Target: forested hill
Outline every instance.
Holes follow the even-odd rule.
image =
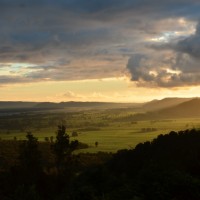
[[[200,116],[200,99],[198,98],[196,98],[191,100],[180,104],[169,108],[164,109],[159,111],[159,114],[166,117],[193,117]]]
[[[174,106],[158,110],[150,111],[149,111],[145,113],[136,113],[135,115],[131,116],[131,120],[151,120],[164,119],[187,118],[191,118],[200,117],[200,98],[194,98],[194,99],[184,102]]]
[[[168,200],[199,200],[200,198],[200,131],[194,130],[185,130],[187,131],[172,132],[167,135],[161,135],[156,139],[151,142],[139,143],[134,150],[122,150],[115,154],[109,162],[103,166],[95,170],[94,169],[87,172],[82,178],[77,193],[85,188],[89,188],[96,195],[96,199],[101,199],[100,196],[103,195],[110,200],[120,200],[122,199],[131,200],[135,199],[140,200],[153,200],[157,199]]]
[[[143,109],[147,111],[159,110],[162,109],[170,107],[175,106],[184,102],[186,102],[191,100],[194,98],[166,98],[159,100],[155,100],[148,102],[145,104],[144,103]]]

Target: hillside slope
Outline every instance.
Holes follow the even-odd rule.
[[[159,100],[155,100],[148,102],[145,104],[144,103],[143,109],[147,111],[151,111],[158,110],[170,107],[175,106],[182,103],[186,102],[193,99],[194,98],[166,98]]]
[[[200,116],[200,99],[198,98],[196,98],[191,100],[180,104],[169,108],[163,109],[158,112],[160,116],[161,115],[167,117],[193,117]]]

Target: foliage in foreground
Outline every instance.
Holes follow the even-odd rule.
[[[158,199],[169,200],[187,200],[200,199],[200,131],[196,130],[185,130],[187,131],[171,132],[167,135],[161,135],[159,136],[151,142],[146,142],[142,144],[138,144],[134,150],[122,150],[115,154],[111,160],[104,165],[92,169],[81,175],[76,183],[79,192],[76,199],[82,200],[84,195],[88,197],[84,199],[101,199],[114,200],[118,199],[129,200],[137,199],[146,200],[153,200]]]
[[[55,158],[54,163],[48,167],[44,164],[44,160],[38,150],[38,142],[33,136],[27,135],[29,138],[27,142],[23,144],[20,150],[20,155],[19,164],[13,166],[8,170],[3,170],[0,174],[0,197],[4,200],[14,199],[19,200],[34,199],[49,200],[53,199],[66,200],[146,200],[200,200],[200,130],[189,130],[177,132],[171,132],[167,135],[160,135],[151,142],[147,142],[137,145],[135,149],[129,150],[122,150],[111,156],[105,153],[72,155],[72,152],[75,148],[75,144],[71,143],[65,131],[65,127],[58,127],[57,138],[52,148]],[[86,162],[90,163],[92,156],[94,161],[92,165]],[[34,152],[36,156],[30,155]],[[103,159],[105,162],[98,162]],[[29,152],[30,148],[34,150]]]

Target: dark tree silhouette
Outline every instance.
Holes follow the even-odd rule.
[[[66,132],[66,127],[64,125],[60,125],[59,124],[58,129],[56,133],[56,138],[55,142],[52,146],[53,152],[55,156],[56,162],[56,164],[59,168],[60,166],[64,161],[66,156],[69,155],[69,136]]]
[[[69,137],[69,136],[66,132],[66,127],[63,125],[59,125],[56,134],[56,139],[54,143],[52,145],[52,149],[55,156],[55,159],[57,168],[59,171],[62,170],[62,169],[71,158],[71,156],[72,152],[76,149],[78,145],[78,140],[70,142]]]
[[[95,145],[95,147],[98,147],[98,143],[99,144],[96,140]]]
[[[44,174],[43,171],[42,158],[41,153],[38,148],[38,142],[37,138],[33,136],[31,132],[28,132],[26,136],[27,140],[23,142],[20,146],[19,159],[19,166],[14,173],[13,176],[17,180],[16,185],[24,185],[27,190],[34,185],[40,188],[39,184]],[[18,190],[17,187],[16,190]]]
[[[21,166],[25,169],[24,170],[28,171],[31,173],[36,172],[39,170],[41,170],[41,154],[38,148],[38,141],[36,137],[35,138],[31,132],[27,132],[26,138],[28,139],[22,143],[20,147],[20,154],[19,158]]]

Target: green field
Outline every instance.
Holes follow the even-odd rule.
[[[125,149],[134,148],[138,143],[148,141],[146,140],[151,140],[161,134],[166,134],[173,130],[176,131],[194,128],[200,128],[200,118],[190,118],[158,120],[134,121],[132,119],[134,112],[121,109],[122,110],[98,110],[69,113],[51,113],[35,114],[31,113],[27,114],[14,115],[0,118],[0,135],[1,139],[9,139],[13,140],[14,138],[19,140],[24,139],[27,131],[31,131],[40,141],[44,141],[45,137],[49,137],[53,136],[55,140],[55,134],[58,124],[62,122],[62,123],[66,124],[67,132],[70,136],[73,131],[77,132],[79,136],[71,137],[71,140],[78,140],[89,145],[89,149],[78,150],[82,152],[92,152],[105,151],[114,152],[120,149]],[[98,146],[94,147],[97,140]]]

